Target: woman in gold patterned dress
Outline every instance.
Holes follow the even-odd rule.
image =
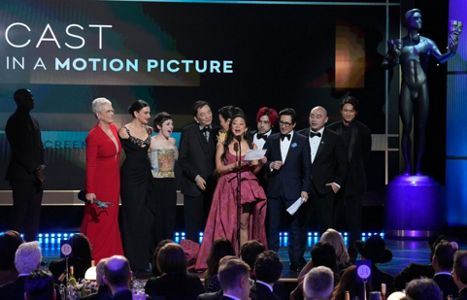
[[[176,223],[176,185],[174,169],[175,162],[178,157],[178,152],[175,139],[171,135],[174,129],[172,116],[164,111],[156,115],[154,121],[154,128],[158,134],[152,137],[150,146],[149,155],[153,180],[152,181],[152,195],[150,205],[152,211],[155,216],[154,220],[152,237],[154,238],[154,247],[160,241],[164,239],[173,239]]]

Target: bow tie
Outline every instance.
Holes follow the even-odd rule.
[[[288,141],[289,139],[290,141],[291,136],[290,132],[289,134],[281,134],[280,137],[282,142],[286,137]]]
[[[310,131],[309,136],[311,138],[315,137],[313,136],[321,137],[321,133],[320,132],[316,132]]]
[[[257,137],[258,141],[260,139],[262,139],[266,141],[267,140],[267,136],[268,135],[264,134],[257,133]]]
[[[210,129],[208,125],[207,127],[205,127],[199,130],[203,133],[207,133],[206,132],[210,131]]]

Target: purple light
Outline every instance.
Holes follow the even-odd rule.
[[[388,185],[386,207],[386,228],[389,234],[401,237],[417,238],[429,236],[430,233],[438,229],[440,224],[441,213],[440,204],[440,186],[433,178],[426,176],[410,176],[404,175],[397,177]]]

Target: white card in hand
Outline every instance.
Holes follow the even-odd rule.
[[[252,149],[254,150],[249,150],[246,154],[244,158],[245,161],[259,160],[263,158],[266,152],[266,149]]]
[[[297,212],[300,207],[304,202],[302,198],[303,197],[299,197],[292,205],[287,208],[287,212],[291,215],[293,215]]]

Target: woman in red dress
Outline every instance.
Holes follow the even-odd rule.
[[[122,255],[123,252],[118,220],[120,185],[119,156],[121,149],[121,145],[117,133],[117,128],[113,123],[114,111],[112,107],[112,103],[106,98],[98,98],[92,101],[92,110],[98,120],[97,124],[89,133],[86,139],[86,198],[88,201],[85,206],[84,214],[80,231],[90,239],[92,250],[92,256],[96,263],[103,258],[115,255]],[[100,208],[95,205],[96,200],[109,203],[108,208]]]
[[[266,245],[267,243],[264,223],[266,214],[266,196],[255,174],[261,169],[261,162],[257,161],[248,162],[244,160],[244,154],[257,147],[248,139],[246,121],[244,115],[237,115],[232,117],[225,140],[218,143],[216,151],[216,171],[220,176],[214,193],[201,247],[198,253],[195,269],[206,269],[206,262],[213,242],[218,239],[226,239],[232,242],[238,255],[240,246],[251,239],[257,240]],[[241,178],[240,220],[237,216],[237,173],[239,169]],[[242,156],[240,165],[236,160],[236,149],[241,149]],[[239,223],[239,240],[237,236],[237,223]]]

